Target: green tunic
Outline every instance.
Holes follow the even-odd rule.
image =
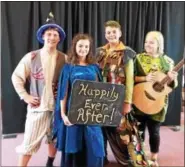
[[[137,76],[146,76],[148,73],[158,71],[165,73],[173,69],[174,65],[174,61],[166,55],[162,55],[156,58],[154,58],[150,56],[145,53],[142,53],[137,55],[134,64],[134,75]],[[153,115],[150,115],[151,119],[156,120],[154,121],[164,122],[167,111],[168,105],[168,96],[166,96],[165,105],[163,109],[158,113]],[[138,109],[133,105],[134,110],[136,114],[141,115],[146,115]],[[171,85],[170,83],[170,87],[175,88],[178,84],[176,79]]]

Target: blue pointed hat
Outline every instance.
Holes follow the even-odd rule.
[[[63,42],[66,36],[66,35],[62,27],[61,27],[57,24],[55,23],[53,14],[50,12],[48,17],[46,21],[46,24],[42,25],[37,31],[36,37],[37,35],[37,40],[42,44],[44,44],[44,41],[42,37],[44,32],[49,28],[57,28],[57,29],[59,33],[60,39],[60,43]]]

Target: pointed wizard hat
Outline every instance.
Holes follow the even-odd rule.
[[[37,40],[42,44],[44,44],[44,41],[42,37],[45,31],[49,28],[56,28],[57,32],[58,31],[60,38],[60,43],[63,42],[66,36],[66,35],[62,27],[61,27],[57,24],[55,23],[53,14],[51,13],[53,12],[50,12],[48,17],[46,21],[46,24],[42,25],[37,31],[36,37],[37,35]]]

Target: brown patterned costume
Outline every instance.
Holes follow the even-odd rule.
[[[103,127],[104,136],[105,140],[105,152],[106,150],[106,144],[108,140],[113,153],[116,159],[120,164],[128,166],[140,167],[145,166],[149,166],[149,162],[147,160],[145,153],[143,144],[141,140],[140,134],[136,127],[138,127],[137,122],[132,115],[132,112],[123,117],[119,128],[109,127]],[[109,44],[106,45],[97,49],[97,54],[96,60],[102,70],[103,80],[104,82],[108,82],[114,84],[125,84],[125,93],[124,102],[132,104],[132,94],[134,82],[133,75],[134,71],[133,60],[135,57],[135,53],[130,47],[124,46],[122,42],[121,42],[115,50],[109,50]]]
[[[110,49],[109,44],[106,45],[97,49],[96,60],[102,70],[103,80],[104,82],[108,82],[114,84],[124,84],[126,89],[125,88],[125,93],[124,102],[132,104],[132,94],[134,81],[133,77],[134,73],[133,67],[133,59],[135,56],[135,52],[130,48],[126,46],[121,42],[119,42],[119,45],[113,50]],[[103,127],[105,147],[105,152],[106,150],[107,140],[108,140],[113,153],[116,159],[120,164],[124,165],[128,165],[128,160],[129,156],[128,153],[127,146],[122,140],[120,136],[120,132],[117,128],[113,127]]]

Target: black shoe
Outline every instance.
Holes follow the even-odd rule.
[[[48,165],[50,164],[46,164],[46,167],[54,167],[52,164]]]
[[[46,167],[55,167],[52,165],[48,165],[47,163]]]
[[[104,157],[104,166],[110,163],[109,162],[109,161],[107,157]]]
[[[56,157],[48,157],[47,164],[46,162],[46,167],[53,167],[53,162],[55,158]]]

